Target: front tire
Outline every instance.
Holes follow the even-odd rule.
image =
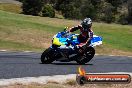
[[[94,57],[95,53],[95,49],[92,47],[88,47],[84,50],[86,51],[81,55],[79,55],[79,56],[76,61],[76,62],[80,64],[84,64],[88,62]]]
[[[50,48],[47,49],[43,52],[41,56],[41,60],[42,64],[49,64],[53,62],[54,60],[52,55],[53,55],[52,49]]]

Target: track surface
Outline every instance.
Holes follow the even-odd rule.
[[[77,72],[77,68],[81,65],[79,65],[75,62],[61,63],[63,62],[55,62],[52,64],[41,64],[40,59],[41,53],[37,53],[31,52],[30,53],[24,52],[0,52],[0,79],[16,78],[25,77],[35,77],[42,76],[59,75],[72,74],[76,74]],[[106,72],[132,72],[132,57],[116,56],[95,56],[88,64],[84,65],[83,64],[83,68],[87,71],[86,72],[92,73],[90,72],[95,73]]]

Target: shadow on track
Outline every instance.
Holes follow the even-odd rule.
[[[75,63],[51,63],[54,65],[79,65],[81,64]],[[86,65],[94,65],[92,64],[83,64]]]
[[[59,62],[55,63],[47,64],[49,65],[81,65],[77,63],[65,63],[67,62],[61,63],[62,62],[58,63]],[[86,65],[94,65],[92,64],[83,64]],[[43,63],[38,63],[41,64]]]

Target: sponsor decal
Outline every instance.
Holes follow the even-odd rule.
[[[76,79],[77,83],[80,85],[82,85],[88,83],[92,84],[99,83],[130,83],[131,81],[131,76],[128,74],[104,74],[98,73],[100,74],[95,73],[91,74],[90,72],[90,74],[86,73],[84,69],[80,66],[78,69],[79,74],[77,74]]]

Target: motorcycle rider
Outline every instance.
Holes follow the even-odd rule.
[[[71,28],[69,28],[68,32],[73,32],[79,29],[80,29],[80,36],[79,34],[78,39],[80,43],[78,46],[81,47],[85,46],[86,44],[86,46],[89,45],[91,40],[93,36],[93,31],[91,27],[92,27],[92,20],[89,18],[85,18],[81,23],[81,25],[78,25]]]

